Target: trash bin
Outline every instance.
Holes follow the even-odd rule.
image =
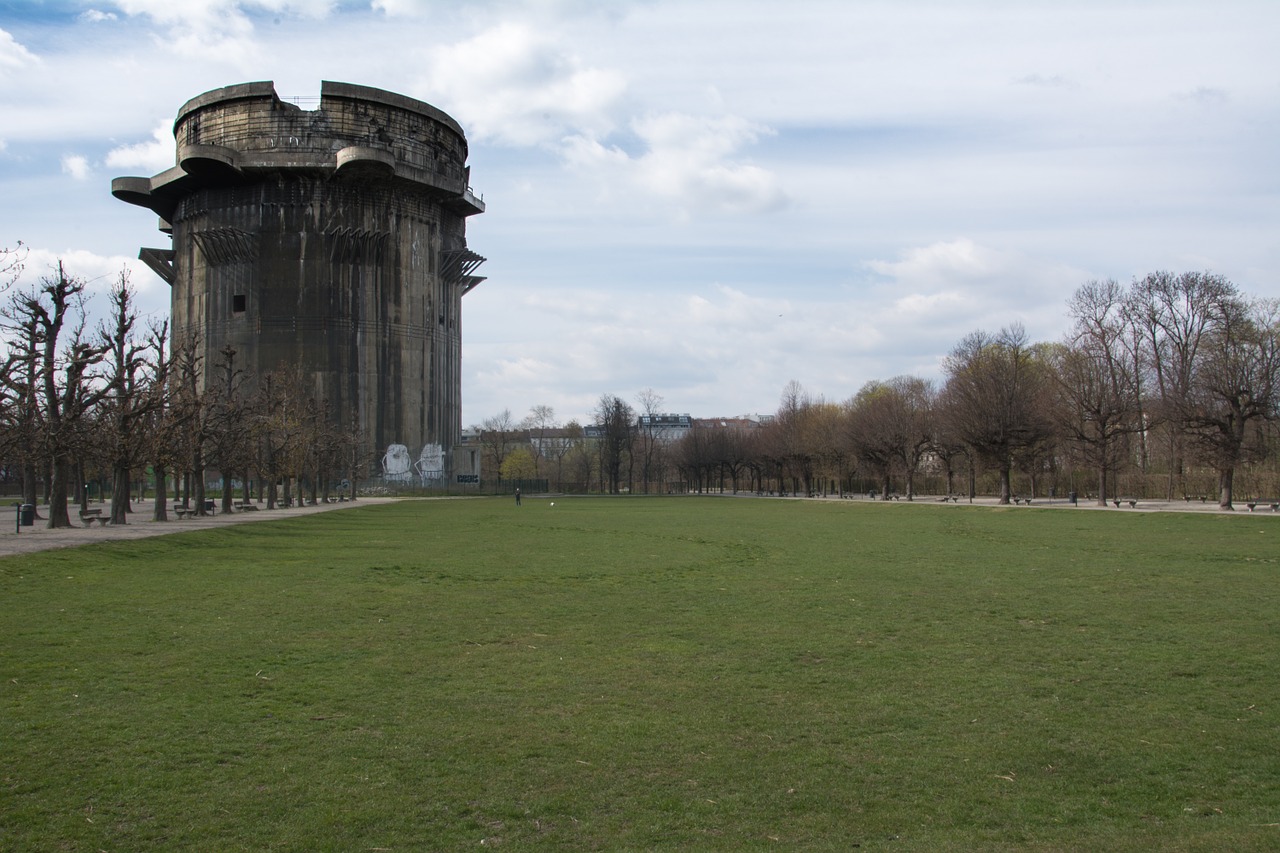
[[[1077,496],[1078,498],[1077,492],[1071,491],[1069,494],[1069,502],[1073,505],[1077,505]]]
[[[22,504],[19,508],[20,526],[34,526],[35,506],[31,504]]]

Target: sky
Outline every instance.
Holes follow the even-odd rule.
[[[101,293],[128,267],[145,313],[166,316],[169,288],[135,258],[141,246],[165,246],[153,214],[110,197],[112,177],[154,174],[174,164],[173,119],[183,102],[206,91],[239,82],[272,80],[279,95],[313,109],[323,79],[373,86],[429,102],[457,118],[468,135],[472,184],[488,211],[468,220],[468,246],[489,260],[476,272],[489,278],[463,299],[463,425],[474,425],[507,409],[518,420],[534,406],[551,406],[558,420],[588,422],[602,394],[616,395],[636,406],[643,391],[657,393],[663,411],[709,417],[773,413],[792,380],[815,398],[842,403],[868,382],[905,374],[940,380],[946,355],[967,333],[1021,323],[1032,340],[1057,340],[1067,331],[1066,302],[1089,279],[1131,280],[1154,271],[1213,271],[1255,297],[1280,297],[1280,3],[1270,0],[896,0],[612,0],[341,0],[0,0],[0,246],[28,246],[24,283],[35,283],[59,259]]]

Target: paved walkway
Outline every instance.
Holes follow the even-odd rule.
[[[361,498],[357,501],[266,510],[252,511],[216,515],[158,522],[151,520],[151,502],[137,506],[140,511],[131,514],[128,525],[101,525],[95,522],[92,527],[78,526],[51,530],[44,526],[48,522],[38,519],[31,527],[22,527],[20,532],[16,532],[15,508],[0,505],[0,557],[58,548],[71,547],[111,540],[137,539],[236,524],[272,520],[335,511],[394,500],[390,498]],[[77,524],[76,509],[72,507],[73,524]],[[105,513],[110,508],[101,506]]]
[[[1118,508],[1109,502],[1106,506],[1098,506],[1095,500],[1081,499],[1074,505],[1064,498],[1036,498],[1030,504],[1006,505],[1010,509],[1035,509],[1058,508],[1074,510],[1090,510],[1131,513],[1138,512],[1220,513],[1228,515],[1250,514],[1246,499],[1235,501],[1235,510],[1223,510],[1219,508],[1216,498],[1203,502],[1197,500],[1189,501],[1138,500],[1135,507],[1130,507],[1124,498]],[[877,499],[875,503],[908,506],[931,505],[1000,507],[998,498],[987,496],[979,496],[970,501],[962,496],[956,504],[937,495],[917,495],[913,501],[908,501],[904,498],[884,502]],[[1270,504],[1259,504],[1253,512],[1257,515],[1280,518],[1280,513],[1270,511]],[[786,497],[792,500],[840,500],[839,496],[832,494],[822,497]],[[846,494],[844,499],[862,502],[871,501],[865,494]],[[739,497],[756,497],[755,493],[739,492]]]

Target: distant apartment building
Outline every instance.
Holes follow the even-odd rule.
[[[665,414],[641,415],[637,420],[637,430],[643,434],[652,436],[656,440],[669,443],[673,443],[684,437],[693,426],[693,420],[689,414]]]
[[[735,430],[742,431],[756,429],[762,425],[760,420],[742,416],[742,417],[694,419],[691,426],[693,429],[706,430]]]

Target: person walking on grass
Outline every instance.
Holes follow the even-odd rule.
[[[519,488],[517,487],[515,491],[515,502],[517,506],[521,506],[521,493]]]

